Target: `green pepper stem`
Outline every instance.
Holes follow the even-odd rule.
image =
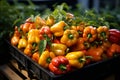
[[[64,64],[60,64],[59,66],[59,70],[60,69],[63,71],[67,69],[65,65]]]
[[[101,32],[100,36],[101,35],[105,40],[106,38],[106,33],[105,32]]]
[[[69,39],[73,39],[74,37],[74,35],[73,34],[69,34],[68,37]]]
[[[50,63],[51,61],[51,57],[49,57],[46,59],[47,63]]]
[[[81,57],[78,59],[80,63],[82,63],[86,61],[83,57]]]
[[[92,34],[90,32],[87,36],[88,39],[92,37]]]

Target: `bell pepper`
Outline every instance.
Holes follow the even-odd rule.
[[[54,17],[52,16],[48,16],[46,21],[46,25],[51,26],[55,23]]]
[[[50,52],[46,50],[47,51],[42,52],[42,54],[41,54],[39,59],[38,64],[45,68],[48,68],[49,65],[53,57],[54,59],[55,56],[53,52]]]
[[[74,30],[65,30],[63,35],[60,40],[60,42],[68,46],[69,47],[73,45],[77,42],[77,39],[79,36],[78,32]]]
[[[58,56],[54,58],[53,58],[50,64],[49,63],[49,67],[50,71],[54,73],[55,74],[64,74],[70,71],[71,71],[71,65],[70,67],[69,62],[67,58],[64,57],[66,56]]]
[[[120,31],[117,29],[109,29],[109,39],[108,40],[112,43],[120,44]]]
[[[64,26],[65,28],[66,24],[64,21],[61,21],[57,23],[50,27],[51,32],[55,35],[53,36],[55,36],[59,37],[63,35],[64,31]]]
[[[75,30],[79,33],[79,37],[82,37],[84,28],[83,26],[71,26],[71,29]]]
[[[95,28],[91,26],[88,26],[84,28],[83,34],[83,38],[87,41],[89,42],[93,42],[97,37],[97,32],[96,28]]]
[[[38,63],[39,58],[39,54],[41,54],[37,51],[38,52],[33,53],[32,58],[32,60]]]
[[[98,39],[101,40],[108,40],[109,34],[109,28],[106,26],[99,26],[97,29]]]
[[[43,19],[38,15],[36,17],[35,15],[34,24],[35,25],[37,29],[39,29],[43,26],[46,25],[46,21]]]
[[[72,46],[71,49],[73,51],[85,50],[89,48],[90,48],[90,43],[84,40],[84,38],[79,37],[75,45]]]
[[[33,50],[32,44],[28,43],[25,49],[24,50],[24,54],[25,54],[30,57],[32,56],[32,48]]]
[[[119,53],[120,55],[120,46],[117,44],[113,43],[107,51],[107,53],[108,57],[112,57]]]
[[[101,45],[99,46],[105,51],[109,50],[108,49],[111,45],[112,44],[108,41],[102,41]]]
[[[39,43],[40,40],[39,35],[39,30],[37,29],[31,29],[28,33],[28,43],[32,44],[33,43]]]
[[[52,38],[52,34],[49,27],[47,26],[43,26],[39,31],[39,36],[41,40],[44,39],[46,39],[46,37]]]
[[[18,45],[18,49],[21,49],[26,47],[27,45],[27,40],[25,38],[21,38],[19,41]]]
[[[21,34],[20,33],[18,30],[18,28],[19,27],[15,26],[15,30],[13,35],[11,39],[11,43],[13,46],[17,46],[18,45]]]
[[[88,50],[86,54],[86,56],[92,56],[92,61],[97,62],[97,61],[101,61],[102,59],[102,55],[104,50],[100,47],[95,48],[97,47],[93,47],[89,49]]]
[[[83,67],[86,61],[85,55],[83,51],[77,51],[68,53],[67,54],[65,57],[69,60],[69,64],[73,67],[78,68],[78,69]]]
[[[51,46],[51,51],[54,52],[55,55],[58,56],[62,56],[66,54],[66,52],[67,46],[63,44],[59,43],[52,43]]]
[[[25,35],[29,30],[34,29],[36,28],[33,22],[27,22],[25,23],[20,25],[20,28]]]

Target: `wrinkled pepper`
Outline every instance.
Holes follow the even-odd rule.
[[[91,42],[93,42],[97,37],[97,32],[96,28],[95,28],[92,26],[87,26],[86,28],[85,26],[83,33],[83,37],[86,41]]]
[[[72,46],[71,50],[74,51],[85,50],[89,48],[90,48],[90,43],[84,40],[84,38],[80,38],[82,37],[78,38],[78,39],[75,45]]]
[[[78,32],[74,30],[65,30],[63,35],[60,40],[60,42],[68,46],[69,47],[73,45],[77,42],[77,39],[79,36]]]
[[[62,56],[66,54],[66,52],[67,46],[63,44],[59,43],[52,43],[51,46],[51,51],[54,52],[55,55],[58,56]]]
[[[32,44],[33,43],[39,43],[40,40],[39,35],[39,30],[37,29],[31,29],[28,33],[28,43]]]
[[[44,39],[46,39],[46,37],[52,38],[52,34],[49,27],[47,26],[43,26],[39,31],[39,36],[41,40]]]
[[[97,61],[101,61],[102,59],[103,52],[104,50],[100,47],[93,47],[89,49],[88,50],[86,54],[86,56],[92,56],[92,61],[97,62]]]
[[[54,59],[55,56],[53,52],[50,52],[46,50],[47,51],[42,52],[42,54],[40,56],[38,63],[39,64],[43,67],[46,68],[48,68],[49,65],[53,57]]]
[[[106,26],[99,26],[97,29],[98,39],[101,40],[108,40],[109,34],[109,28]]]
[[[83,51],[77,51],[68,53],[67,54],[65,57],[69,60],[69,64],[73,67],[78,68],[78,69],[83,67],[86,61],[85,55]]]
[[[69,62],[67,58],[64,57],[66,56],[58,56],[54,58],[53,58],[50,64],[49,63],[49,67],[50,71],[54,73],[55,74],[64,74],[70,71],[71,71],[71,65],[70,67]]]
[[[13,35],[11,39],[11,43],[13,46],[17,46],[18,45],[21,34],[20,33],[18,30],[18,28],[19,27],[15,26],[15,30]]]
[[[116,54],[120,54],[120,45],[113,43],[109,48],[107,51],[107,53],[108,57],[112,57],[116,55]]]
[[[120,31],[117,29],[109,29],[109,39],[108,40],[113,43],[120,44]]]
[[[84,28],[83,26],[71,26],[71,29],[75,30],[79,33],[79,37],[82,37]]]
[[[66,24],[64,21],[61,21],[57,23],[50,27],[51,32],[55,35],[53,36],[55,36],[59,37],[63,35],[64,31],[64,26],[65,28]]]
[[[21,49],[26,47],[27,45],[27,39],[23,38],[22,37],[19,41],[18,45],[18,49]]]

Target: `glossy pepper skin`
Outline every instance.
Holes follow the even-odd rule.
[[[72,26],[71,29],[75,30],[79,33],[79,37],[82,37],[83,33],[84,27],[79,25],[80,26]]]
[[[30,57],[32,56],[32,51],[33,49],[32,44],[28,43],[25,49],[24,50],[24,54],[25,54]]]
[[[53,36],[55,36],[59,37],[63,35],[64,31],[64,26],[66,26],[66,23],[63,21],[61,21],[57,23],[50,27],[51,32],[55,35]]]
[[[40,57],[38,63],[40,65],[45,68],[48,68],[50,61],[51,63],[52,58],[56,57],[55,56],[53,52],[45,51],[40,55]]]
[[[51,51],[54,52],[55,55],[58,56],[62,56],[66,54],[66,52],[67,46],[63,44],[59,43],[52,43],[51,46]]]
[[[93,47],[91,48],[87,51],[86,56],[92,56],[92,61],[96,61],[95,62],[103,60],[102,59],[102,55],[104,50],[100,47]]]
[[[19,41],[18,45],[18,49],[25,48],[27,45],[27,40],[25,38],[21,38]]]
[[[77,42],[77,39],[79,35],[77,31],[73,30],[67,30],[69,29],[65,30],[63,35],[60,40],[60,42],[68,46],[69,47],[73,45]]]
[[[72,46],[71,50],[73,51],[77,51],[84,50],[90,48],[90,43],[84,40],[86,39],[79,37],[75,45],[73,46]]]
[[[93,42],[97,37],[97,32],[96,28],[95,28],[92,26],[87,26],[86,28],[85,26],[83,33],[83,37],[86,41],[91,42]]]
[[[78,69],[83,67],[86,61],[85,55],[83,51],[77,51],[68,53],[67,54],[65,57],[69,60],[69,64],[73,67],[78,68]]]
[[[120,54],[120,45],[113,43],[109,48],[107,51],[107,53],[108,57],[112,57],[117,54]]]
[[[20,35],[21,37],[19,30],[18,32],[18,28],[19,27],[15,26],[15,30],[13,35],[11,39],[11,43],[13,46],[17,46],[19,42],[20,38]]]
[[[108,40],[113,43],[120,44],[120,31],[116,29],[109,29],[109,39]]]
[[[28,43],[32,44],[33,43],[39,43],[40,40],[39,35],[39,30],[37,29],[31,29],[28,33]]]
[[[48,16],[46,21],[46,25],[51,26],[55,23],[54,17],[52,16]]]
[[[53,58],[50,64],[49,63],[49,67],[50,71],[54,73],[55,74],[64,74],[70,71],[71,71],[71,65],[70,67],[69,62],[67,58],[64,57],[66,56],[58,56],[54,58]]]
[[[52,38],[52,34],[49,27],[47,26],[43,26],[39,31],[39,36],[41,40],[46,38],[47,37]]]
[[[107,40],[109,36],[109,28],[106,26],[100,26],[97,28],[98,38],[100,40]]]

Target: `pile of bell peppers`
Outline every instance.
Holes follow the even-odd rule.
[[[68,72],[72,71],[75,69],[79,69],[94,62],[102,61],[102,60],[111,58],[115,56],[116,55],[120,55],[120,31],[116,29],[109,29],[109,27],[105,26],[100,26],[96,27],[89,25],[81,20],[79,23],[71,25],[69,25],[67,21],[70,21],[74,23],[75,17],[73,16],[68,18],[66,15],[65,20],[57,21],[55,20],[54,16],[51,15],[44,19],[39,16],[35,16],[35,18],[34,19],[30,17],[22,24],[21,23],[20,27],[16,26],[10,41],[12,45],[17,47],[19,50],[23,51],[24,54],[28,56],[33,60],[39,64],[41,66],[47,69],[48,69],[55,74],[64,74]]]

